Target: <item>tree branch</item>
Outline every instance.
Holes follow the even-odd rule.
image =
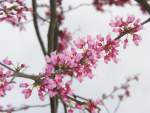
[[[37,5],[36,1],[38,0],[32,0],[33,14],[33,20],[34,26],[37,36],[38,40],[42,50],[43,54],[46,55],[46,50],[43,42],[42,39],[38,25],[37,16]]]
[[[91,6],[93,4],[91,3],[85,3],[81,4],[77,6],[73,7],[69,6],[70,7],[62,12],[66,13],[69,12],[73,10],[79,9],[79,8],[87,6]]]
[[[47,37],[48,43],[48,53],[46,54],[49,54],[56,49],[54,47],[55,43],[59,43],[58,42],[54,42],[55,39],[53,39],[57,37],[55,37],[56,33],[55,35],[56,29],[57,19],[56,4],[56,0],[49,0],[50,2],[50,10],[51,14],[49,26]],[[51,107],[50,105],[51,109],[51,113],[57,113],[57,108],[58,104],[57,103],[58,99],[56,95],[56,97],[51,97],[53,98],[49,97],[50,99]]]
[[[118,110],[121,104],[121,103],[120,99],[119,101],[113,112],[113,113],[117,113]]]
[[[55,35],[54,37],[55,33],[55,29],[57,22],[56,24],[57,19],[56,21],[57,17],[56,10],[56,1],[54,0],[50,0],[50,5],[51,19],[48,32],[47,36],[48,40],[48,54],[50,54],[50,52],[54,51],[54,39]]]
[[[16,112],[24,110],[31,108],[45,107],[49,106],[51,104],[46,104],[42,105],[25,105],[21,107],[17,108],[4,109],[0,109],[0,112],[3,112],[6,113],[4,112],[8,113],[12,112]]]
[[[140,4],[143,8],[144,6],[144,8],[150,15],[150,6],[147,1],[148,0],[135,0],[138,4],[139,2],[139,6]]]

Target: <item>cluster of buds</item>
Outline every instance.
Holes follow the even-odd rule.
[[[26,12],[30,10],[26,7],[26,6],[24,2],[24,0],[2,0],[4,1],[0,1],[0,20],[1,22],[4,21],[9,23],[14,26],[20,26],[18,27],[22,26],[22,23],[25,19],[26,21]]]

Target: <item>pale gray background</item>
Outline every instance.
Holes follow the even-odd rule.
[[[93,80],[85,80],[82,84],[76,83],[74,85],[75,89],[77,89],[78,94],[94,98],[100,97],[101,93],[110,91],[114,85],[118,85],[124,81],[126,77],[131,76],[138,73],[140,74],[140,83],[132,83],[132,92],[131,90],[132,97],[123,102],[118,111],[118,113],[150,113],[150,74],[149,76],[150,71],[149,67],[150,61],[150,50],[149,52],[150,44],[150,39],[149,35],[150,31],[150,24],[144,25],[144,29],[141,34],[143,40],[139,47],[137,47],[132,44],[125,50],[121,49],[119,57],[121,59],[117,65],[113,63],[108,64],[104,64],[102,60],[99,61],[97,69],[95,71],[95,76]],[[13,59],[16,63],[20,62],[28,64],[30,68],[26,72],[32,73],[36,73],[41,72],[44,68],[44,59],[41,53],[39,45],[31,22],[26,27],[26,32],[18,32],[19,30],[9,25],[4,23],[0,23],[0,61],[6,57]],[[111,33],[111,29],[108,25],[109,20],[114,18],[117,14],[125,17],[128,14],[133,14],[139,17],[144,21],[148,16],[144,15],[144,17],[136,6],[131,7],[126,5],[126,8],[119,8],[114,7],[107,9],[107,13],[96,12],[93,7],[87,6],[89,7],[84,7],[66,14],[66,20],[64,26],[68,28],[73,32],[79,29],[74,35],[74,39],[80,36],[85,36],[89,34],[94,36],[100,32],[104,37],[107,33]],[[22,93],[21,95],[19,90],[17,88],[12,91],[8,93],[8,94],[4,99],[0,98],[0,105],[5,105],[11,103],[15,106],[19,106],[23,104],[43,104],[49,101],[42,102],[37,98],[36,92],[32,95],[30,99],[26,100],[24,99]],[[68,4],[77,5],[81,3],[81,2],[86,3],[90,2],[90,0],[64,0],[64,4],[65,8]],[[33,113],[48,113],[50,108],[46,108],[32,109],[24,112]],[[110,110],[113,110],[116,104],[116,101],[108,101]],[[41,29],[43,33],[43,36],[46,36],[47,31],[46,27],[42,26],[41,25]],[[17,113],[23,113],[23,111]]]

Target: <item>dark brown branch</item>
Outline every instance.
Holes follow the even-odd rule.
[[[67,113],[67,105],[63,102],[64,109],[64,113]]]
[[[58,44],[59,46],[58,41],[59,30],[59,26],[57,22],[56,24],[54,36],[54,50],[57,50],[58,48]]]
[[[34,26],[37,36],[38,40],[42,50],[43,54],[46,55],[46,50],[43,42],[42,39],[38,25],[37,17],[38,19],[37,14],[37,5],[36,1],[38,0],[32,0],[32,5],[33,11],[32,15],[33,13],[33,20]]]
[[[52,99],[50,96],[50,101],[51,105],[50,103],[51,111],[51,113],[57,113],[57,106],[56,101],[56,97],[52,97]]]
[[[140,6],[144,7],[144,8],[150,15],[150,6],[147,1],[148,0],[134,0],[138,3],[139,3]]]
[[[54,41],[55,39],[53,38],[57,38],[55,36],[57,21],[57,17],[56,6],[56,1],[54,0],[50,0],[50,10],[51,14],[49,26],[47,37],[48,43],[48,53],[46,54],[50,54],[51,52],[55,50],[54,47]],[[51,98],[50,96],[50,100],[51,106],[50,105],[51,109],[51,113],[57,113],[57,112],[58,102],[57,104],[58,98],[57,97],[53,97]],[[58,43],[57,41],[56,43]]]
[[[58,94],[58,95],[60,99],[64,109],[64,113],[67,113],[67,107],[68,107],[66,103],[64,102],[63,97],[59,94]],[[58,91],[58,93],[61,93],[59,91]]]
[[[48,32],[47,36],[48,40],[48,54],[50,54],[50,52],[54,51],[54,44],[55,30],[57,22],[57,18],[56,7],[56,1],[54,0],[50,0],[50,6],[51,18],[49,19],[51,19]]]

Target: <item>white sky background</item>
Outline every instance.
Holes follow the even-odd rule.
[[[124,81],[126,77],[131,76],[135,74],[140,73],[140,81],[137,83],[133,82],[133,86],[131,91],[132,97],[123,102],[119,108],[118,113],[149,113],[150,109],[149,104],[150,106],[150,74],[149,76],[150,71],[149,67],[150,59],[150,50],[149,52],[150,44],[150,40],[149,36],[150,28],[149,30],[150,24],[145,25],[143,30],[141,34],[143,40],[139,47],[137,47],[132,44],[125,50],[121,49],[119,56],[120,60],[118,64],[110,63],[105,65],[101,59],[95,72],[95,76],[93,80],[86,79],[83,84],[75,83],[74,86],[77,90],[78,94],[83,96],[95,98],[102,96],[99,94],[106,92],[110,92],[114,85],[119,85]],[[14,28],[9,25],[4,23],[0,23],[0,61],[6,57],[13,59],[16,63],[18,62],[25,63],[30,66],[27,72],[36,73],[41,72],[44,68],[43,56],[42,56],[38,42],[31,22],[26,27],[26,31],[21,32],[16,28]],[[66,14],[66,20],[63,25],[68,28],[73,32],[80,28],[80,31],[77,31],[74,35],[74,37],[85,36],[89,34],[93,36],[100,33],[104,36],[108,33],[111,33],[111,28],[108,26],[109,20],[118,15],[124,16],[124,17],[128,14],[133,14],[139,17],[144,20],[149,16],[143,16],[139,10],[135,7],[126,6],[126,8],[120,8],[116,7],[110,8],[104,13],[99,13],[95,11],[93,7],[84,7]],[[9,93],[4,99],[0,98],[0,105],[12,103],[15,107],[24,104],[43,104],[47,102],[41,102],[36,95],[36,93],[32,95],[32,96],[29,100],[25,100],[22,94],[20,94],[17,88]],[[90,2],[90,0],[64,0],[64,5],[67,6],[68,4],[77,5],[81,2],[86,3]],[[48,108],[32,109],[24,112],[33,113],[48,113],[50,108],[46,107]],[[111,110],[113,109],[116,104],[116,101],[108,101],[109,106]],[[47,30],[45,27],[41,26],[42,34],[46,36]],[[23,113],[23,111],[17,113]],[[105,113],[105,111],[102,112]]]

